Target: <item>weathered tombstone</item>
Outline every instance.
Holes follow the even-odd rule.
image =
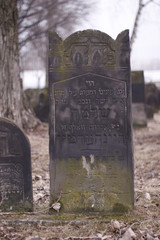
[[[99,31],[91,30],[81,31],[73,34],[64,41],[55,33],[50,33],[49,40],[49,75],[50,121],[49,128],[50,142],[50,174],[51,204],[59,198],[62,204],[61,211],[67,213],[76,213],[74,212],[89,213],[100,212],[105,214],[122,213],[133,207],[133,164],[132,141],[131,105],[130,78],[130,58],[129,35],[127,30],[119,34],[116,41],[106,34]]]
[[[32,187],[31,166],[31,160],[30,145],[28,139],[19,127],[9,120],[4,118],[0,118],[0,197],[1,199],[0,210],[5,211],[32,211],[33,207],[32,194]]]
[[[147,118],[145,108],[145,89],[144,76],[143,71],[133,71],[131,72],[132,86],[132,116],[133,126],[139,127],[143,127],[147,125]]]

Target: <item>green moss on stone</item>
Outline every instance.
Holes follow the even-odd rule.
[[[119,210],[116,206],[124,206],[122,211],[120,211],[121,213],[126,212],[133,207],[132,204],[133,193],[132,184],[132,173],[128,171],[128,168],[121,163],[118,159],[115,162],[111,159],[106,161],[105,159],[95,159],[92,165],[89,157],[86,161],[90,167],[88,171],[84,168],[83,163],[83,159],[74,159],[62,160],[58,161],[56,168],[58,173],[58,179],[60,180],[55,179],[55,188],[57,191],[55,195],[54,200],[52,203],[58,198],[60,191],[62,191],[62,195],[60,201],[62,205],[60,212],[63,213],[79,213],[92,214],[98,212],[102,214],[108,213],[112,214],[116,214],[116,208],[119,214]],[[56,187],[56,184],[59,185],[59,191]]]
[[[143,71],[132,71],[131,73],[132,85],[135,84],[144,84],[144,76]]]
[[[32,212],[33,210],[33,206],[28,202],[24,203],[26,204],[13,203],[15,204],[12,203],[12,204],[5,203],[1,205],[0,210],[3,212]]]
[[[147,124],[139,124],[135,123],[137,124],[134,123],[133,126],[133,128],[138,129],[147,127]]]
[[[112,211],[113,213],[117,213],[121,214],[125,213],[129,211],[129,208],[126,206],[120,203],[115,203],[117,204],[114,204]]]

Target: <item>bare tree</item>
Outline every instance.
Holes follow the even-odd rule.
[[[0,115],[6,117],[13,119],[21,126],[21,115],[20,110],[22,107],[22,92],[19,73],[19,69],[18,46],[18,36],[17,19],[18,15],[17,6],[17,0],[0,0]]]
[[[81,16],[81,23],[87,14],[89,10],[89,6],[93,5],[93,0],[89,2],[82,0],[78,1],[72,0],[19,0],[18,2],[19,16],[18,20],[19,36],[19,43],[21,48],[27,43],[37,39],[38,38],[40,39],[47,36],[49,30],[54,31],[61,31],[65,32],[68,31],[70,32],[75,24],[80,23],[79,17]]]
[[[75,22],[78,15],[85,14],[88,9],[89,4],[83,2],[72,0],[4,0],[0,0],[0,115],[12,119],[20,126],[27,127],[29,123],[32,124],[37,121],[34,121],[30,111],[25,107],[21,82],[20,78],[19,55],[19,49],[28,42],[38,38],[42,38],[46,34],[49,29],[54,30],[65,28],[69,30]]]
[[[147,1],[143,0],[139,0],[138,8],[135,19],[133,27],[133,30],[131,36],[130,43],[130,47],[132,51],[133,45],[134,43],[136,38],[139,25],[139,21],[142,13],[142,11],[148,4],[153,3],[159,6],[160,6],[160,1],[159,3],[155,0],[149,0]]]

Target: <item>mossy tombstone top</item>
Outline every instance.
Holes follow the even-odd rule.
[[[115,70],[119,68],[128,67],[130,63],[128,59],[129,51],[129,46],[127,46],[126,42],[129,41],[128,30],[126,30],[118,35],[116,40],[112,39],[108,34],[95,30],[84,30],[86,31],[77,32],[73,34],[63,41],[56,33],[49,33],[49,72],[55,71],[60,74],[56,77],[67,78],[71,77],[70,71],[72,70],[72,76],[84,72],[95,72],[96,67],[96,71],[104,73],[105,70]],[[76,69],[76,71],[73,70]]]

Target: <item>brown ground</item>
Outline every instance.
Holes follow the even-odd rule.
[[[81,236],[84,239],[101,239],[105,240],[114,239],[128,240],[133,239],[144,239],[149,240],[156,239],[160,239],[160,113],[155,115],[153,120],[148,120],[148,128],[134,129],[134,148],[135,170],[135,210],[132,212],[122,217],[112,218],[114,217],[90,217],[74,216],[58,217],[57,212],[54,217],[53,217],[45,211],[49,204],[49,175],[48,132],[48,128],[47,124],[40,125],[37,129],[32,132],[27,133],[31,143],[32,151],[32,171],[33,183],[34,205],[34,213],[30,214],[20,214],[0,213],[0,239],[13,239],[17,240],[24,239],[28,240],[53,239],[80,239]]]

